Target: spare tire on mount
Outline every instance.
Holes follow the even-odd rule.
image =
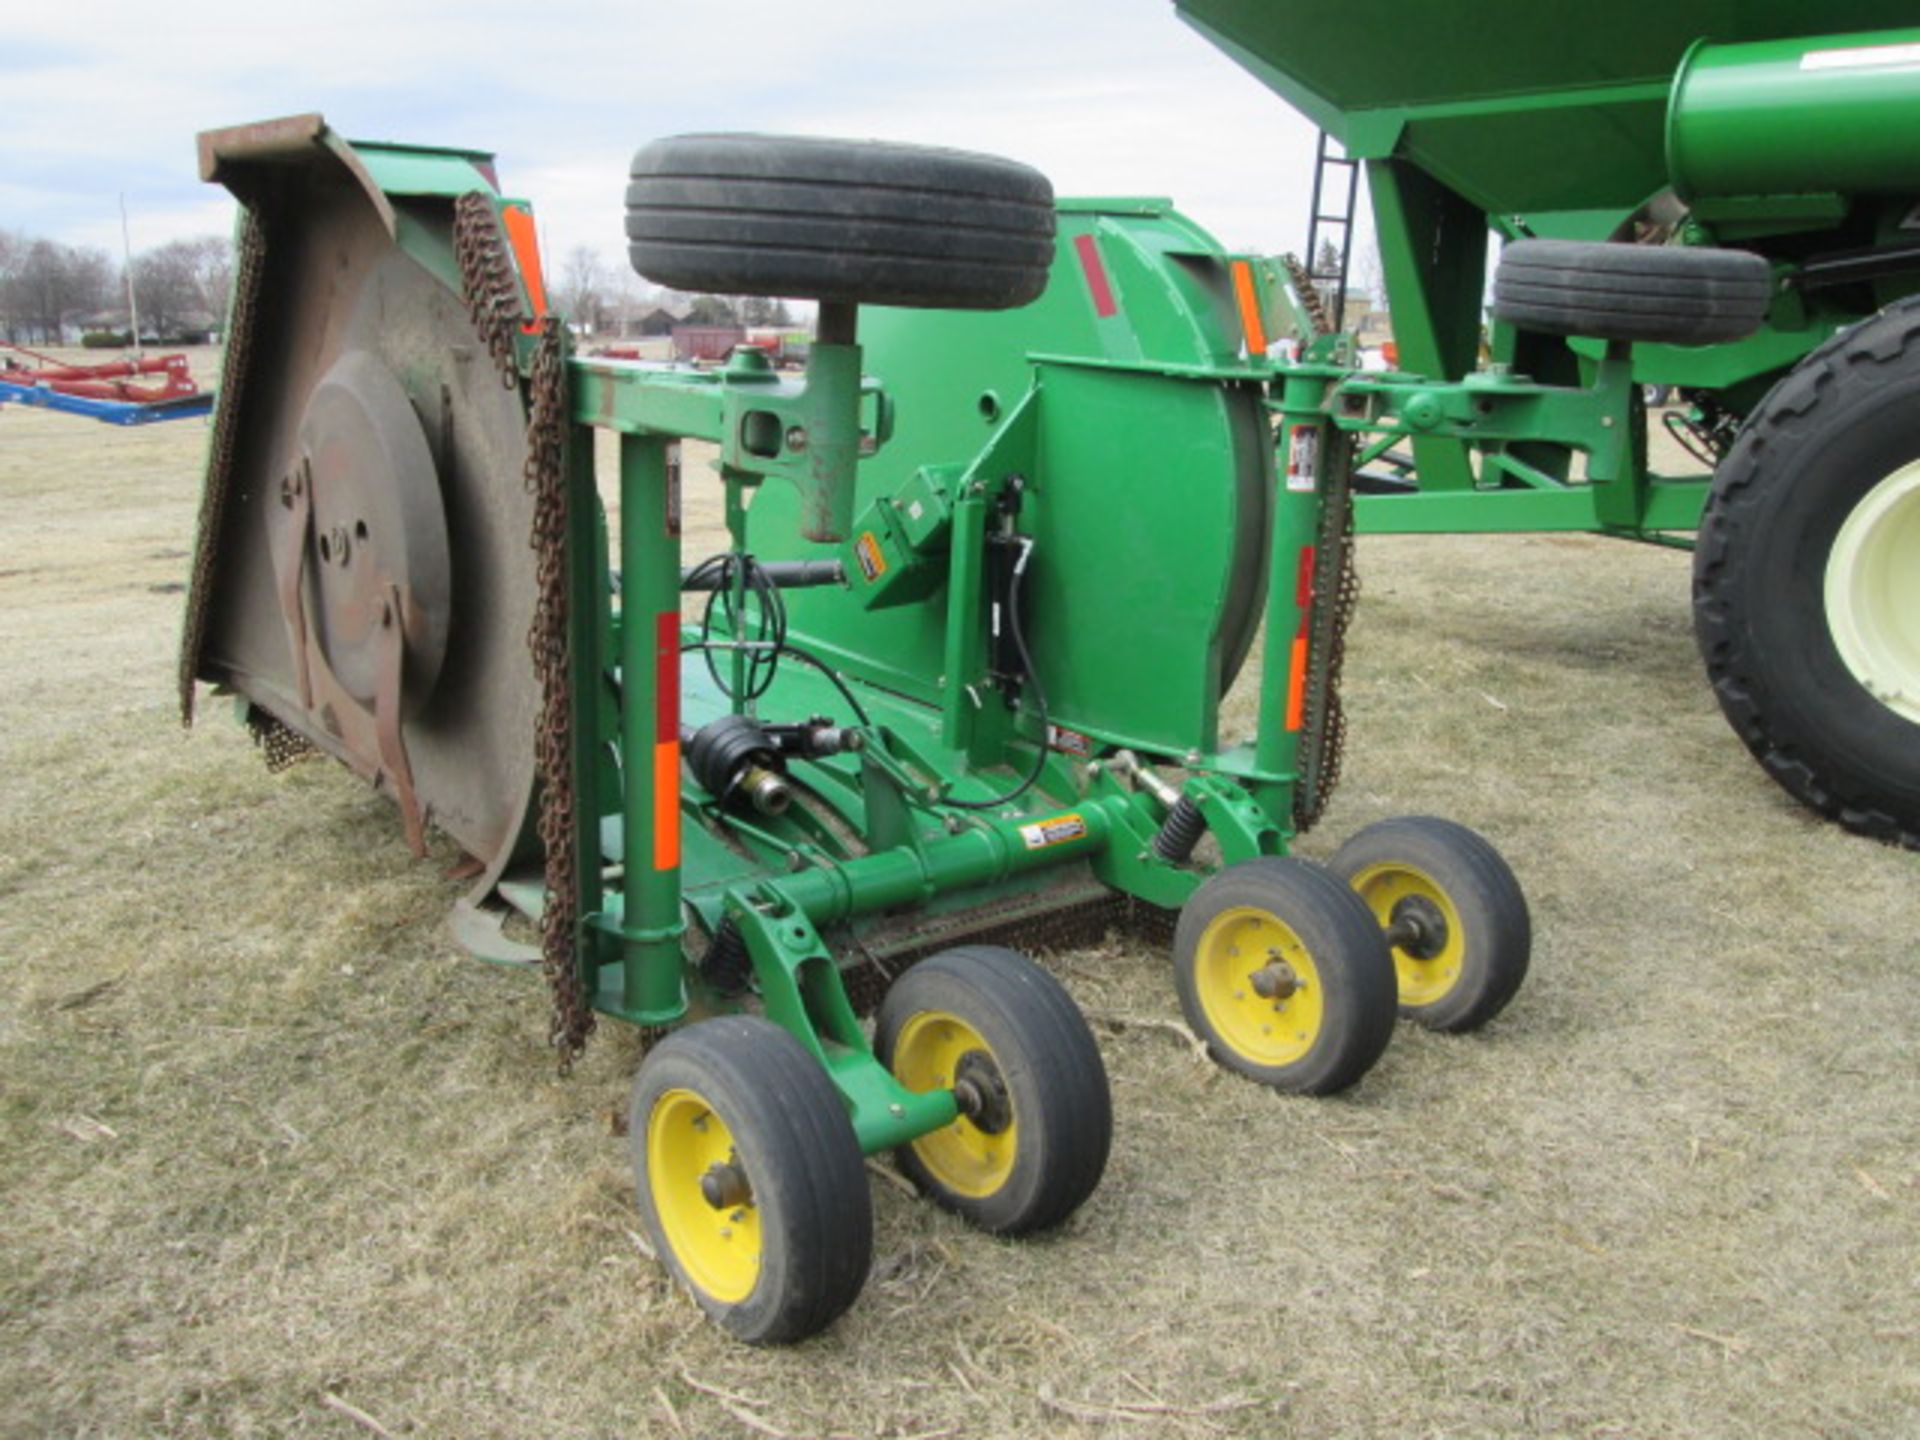
[[[1663,246],[1528,239],[1509,243],[1502,251],[1495,276],[1493,314],[1516,328],[1549,334],[1626,341],[1700,345],[1741,339],[1755,331],[1765,318],[1772,292],[1770,267],[1764,258],[1747,252],[1701,247]]]
[[[657,140],[634,155],[626,197],[629,256],[636,271],[653,282],[683,291],[801,297],[824,302],[989,310],[1024,306],[1042,293],[1053,256],[1053,188],[1041,173],[1014,161],[957,150],[879,142],[746,134],[695,134]]]

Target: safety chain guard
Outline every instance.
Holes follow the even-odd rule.
[[[534,502],[530,544],[536,556],[536,601],[528,641],[541,698],[535,737],[539,805],[537,827],[545,858],[545,899],[540,922],[542,965],[553,1000],[548,1039],[558,1051],[563,1073],[583,1050],[596,1022],[578,967],[578,862],[573,755],[574,726],[569,626],[566,363],[567,333],[562,317],[550,314],[541,321],[531,359],[524,483]],[[516,343],[529,318],[492,195],[475,189],[454,200],[453,250],[469,314],[507,389],[519,384]]]
[[[1334,577],[1331,589],[1318,592],[1324,606],[1314,618],[1309,641],[1306,724],[1300,745],[1299,781],[1294,790],[1293,817],[1297,833],[1307,833],[1321,818],[1340,778],[1346,737],[1346,720],[1340,693],[1347,630],[1360,593],[1355,561],[1351,437],[1337,430],[1329,438],[1330,453],[1322,457],[1322,507],[1316,542],[1314,575]],[[1317,336],[1333,333],[1333,324],[1323,298],[1298,256],[1286,255],[1281,262]]]
[[[1315,335],[1333,334],[1335,327],[1324,297],[1316,285],[1308,268],[1296,255],[1288,254],[1281,257],[1281,264],[1286,271],[1294,293],[1312,324]]]
[[[243,393],[250,368],[250,356],[256,327],[255,318],[267,250],[264,225],[257,211],[248,206],[238,238],[235,275],[217,409],[197,524],[197,537],[182,636],[178,677],[182,725],[193,723],[195,696],[220,540],[235,462],[240,418],[244,412]]]
[[[511,258],[503,240],[499,218],[492,196],[476,189],[462,194],[454,200],[453,249],[465,300],[475,328],[486,343],[505,388],[515,388],[519,381],[515,351],[515,338],[526,318],[520,284]]]
[[[536,555],[536,607],[528,639],[542,699],[536,730],[536,756],[540,788],[538,832],[544,850],[546,899],[541,918],[542,960],[553,1002],[549,1039],[559,1052],[564,1072],[584,1047],[596,1024],[577,961],[578,914],[576,796],[573,781],[574,716],[569,640],[567,434],[565,370],[568,334],[559,315],[544,318],[533,356],[524,482],[535,503],[531,542]]]

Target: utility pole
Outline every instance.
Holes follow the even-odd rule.
[[[130,241],[130,236],[124,192],[119,197],[123,231],[124,276],[130,313],[131,337],[135,357],[139,359],[142,355],[140,333]]]

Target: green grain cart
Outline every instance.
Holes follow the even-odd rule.
[[[1370,390],[1365,376],[1344,388],[1358,451],[1357,525],[1376,533],[1579,530],[1660,541],[1695,529],[1695,628],[1709,677],[1730,722],[1770,774],[1806,804],[1863,834],[1920,846],[1920,300],[1920,34],[1913,5],[1895,0],[1668,0],[1577,6],[1510,0],[1410,4],[1368,0],[1176,0],[1180,16],[1343,145],[1369,184],[1402,375]],[[1644,405],[1617,406],[1628,381],[1682,397],[1665,422],[1712,470],[1711,482],[1648,470]],[[1491,365],[1480,363],[1490,235],[1503,243],[1493,287]],[[1385,465],[1410,445],[1412,466]]]

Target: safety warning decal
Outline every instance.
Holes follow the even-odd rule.
[[[870,530],[862,533],[855,545],[855,557],[866,580],[870,583],[878,579],[888,568],[875,533]]]
[[[1317,457],[1319,434],[1316,426],[1296,426],[1290,430],[1287,454],[1286,486],[1289,491],[1307,493],[1314,492],[1317,484]]]
[[[1081,814],[1073,812],[1021,826],[1019,830],[1025,849],[1036,850],[1080,839],[1087,835],[1088,827]]]
[[[1048,745],[1054,750],[1082,759],[1091,758],[1093,746],[1092,738],[1081,732],[1049,724],[1047,733]]]

